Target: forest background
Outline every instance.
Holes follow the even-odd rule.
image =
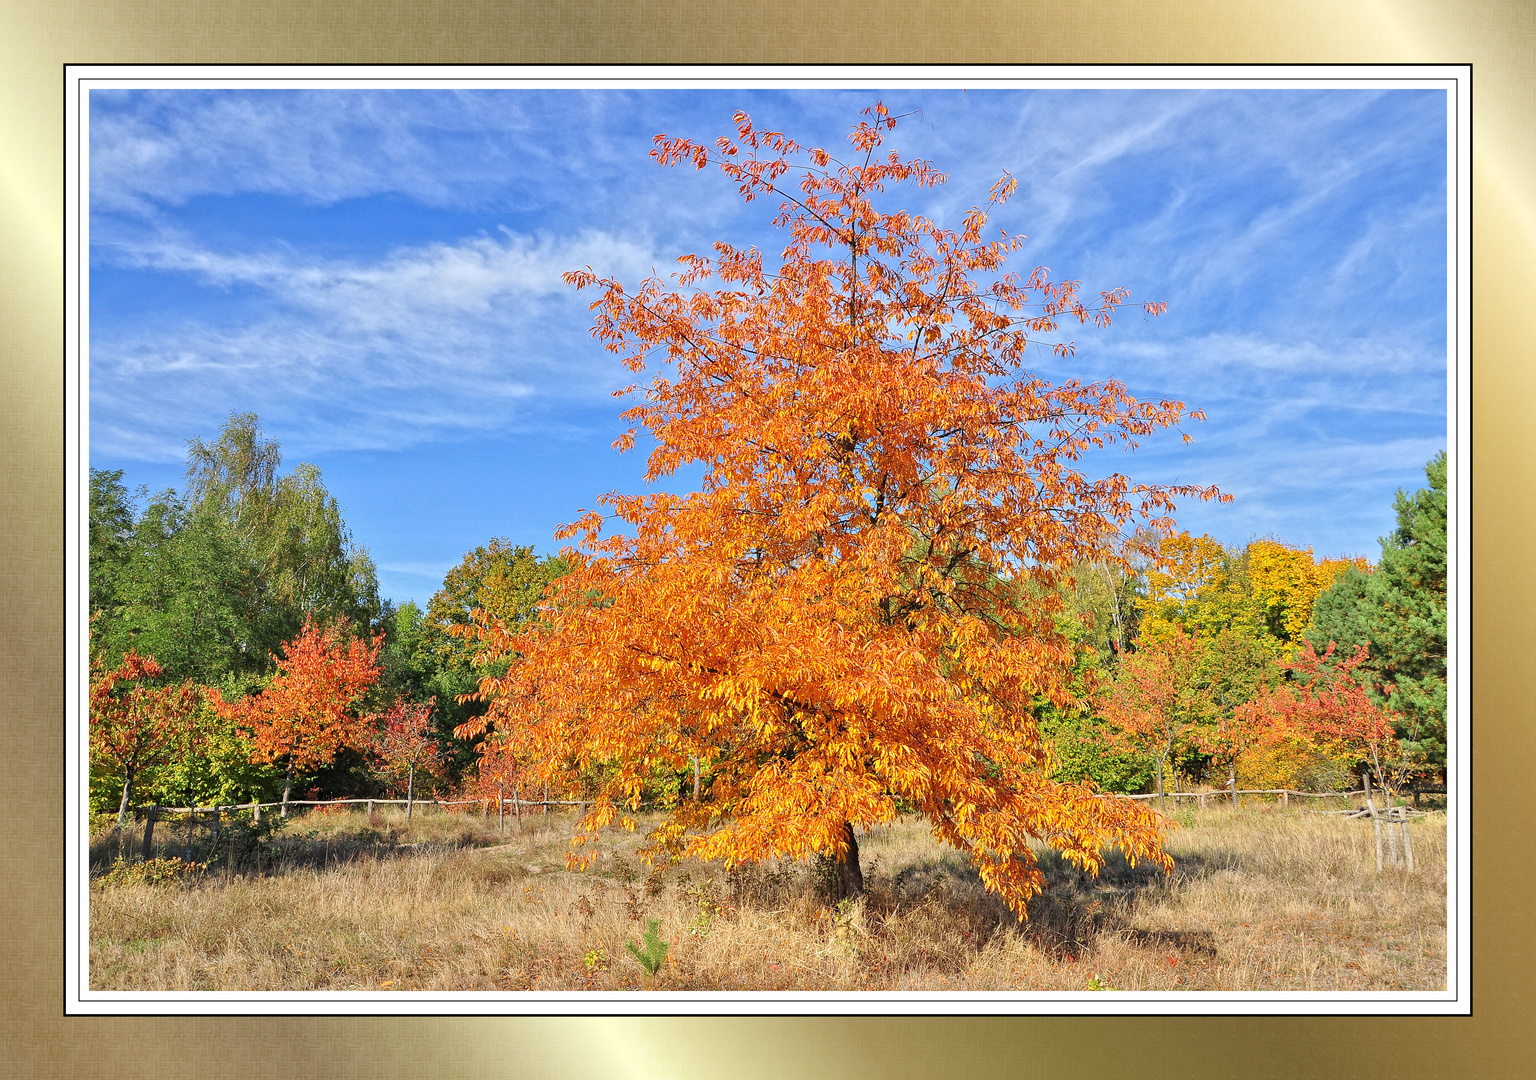
[[[236,414],[213,441],[190,439],[184,486],[154,494],[129,492],[122,470],[92,470],[90,507],[91,657],[94,686],[117,674],[93,715],[91,808],[100,814],[136,804],[204,805],[277,800],[288,787],[307,798],[484,795],[519,783],[519,767],[488,754],[483,732],[460,738],[487,706],[474,695],[483,676],[503,674],[509,659],[483,660],[469,628],[478,609],[514,628],[532,619],[546,585],[566,572],[562,559],[494,537],[465,554],[424,608],[382,600],[368,549],[352,536],[318,469],[305,463],[283,473],[280,449],[251,414]],[[1297,658],[1326,655],[1325,677],[1353,679],[1390,725],[1384,780],[1443,785],[1446,731],[1446,457],[1427,463],[1425,487],[1396,495],[1396,528],[1382,539],[1379,559],[1327,559],[1273,537],[1229,548],[1207,536],[1127,537],[1133,571],[1107,564],[1078,566],[1067,589],[1063,629],[1077,650],[1078,705],[1039,703],[1039,719],[1055,750],[1054,777],[1117,792],[1144,792],[1164,784],[1341,790],[1368,764],[1369,747],[1337,730],[1274,726],[1262,706],[1293,698],[1310,680]],[[329,745],[293,770],[293,745],[273,751],[270,732],[230,703],[258,699],[291,674],[282,665],[325,630],[333,654],[365,646],[365,674],[336,705],[338,729]],[[410,762],[387,748],[391,717],[414,705],[423,729]],[[690,775],[654,775],[647,802],[676,801]],[[137,710],[122,707],[135,694],[163,694],[177,691]],[[153,657],[157,671],[127,670],[125,656]],[[125,727],[154,738],[114,742]],[[1346,664],[1364,646],[1364,662]]]

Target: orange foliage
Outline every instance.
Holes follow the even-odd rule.
[[[1303,734],[1285,729],[1268,728],[1264,738],[1243,749],[1233,768],[1239,787],[1264,790],[1285,789],[1308,791],[1346,791],[1352,786],[1355,760],[1316,745]]]
[[[198,707],[200,695],[190,682],[176,686],[156,687],[148,685],[161,677],[163,670],[153,657],[142,656],[130,648],[117,667],[104,673],[94,661],[89,700],[90,752],[94,760],[108,765],[125,778],[118,822],[123,823],[132,793],[133,783],[142,770],[165,762],[185,743],[192,730],[191,720]]]
[[[988,211],[974,207],[956,232],[904,211],[881,213],[873,204],[891,184],[943,182],[930,163],[877,153],[894,119],[879,105],[852,131],[850,163],[737,117],[736,135],[708,145],[658,136],[653,156],[662,165],[718,166],[747,201],[772,196],[789,239],[776,268],[758,250],[716,243],[713,257],[684,256],[675,288],[654,277],[632,291],[587,269],[566,280],[597,291],[595,335],[634,372],[652,371],[628,417],[654,438],[647,479],[702,464],[702,489],[692,494],[605,495],[598,505],[631,530],[607,533],[604,512],[590,511],[562,531],[572,572],[549,587],[537,622],[511,629],[480,613],[485,656],[519,656],[504,676],[481,681],[490,723],[556,786],[595,785],[587,830],[610,824],[659,773],[702,771],[699,798],[683,797],[648,849],[736,863],[819,853],[846,860],[854,833],[914,806],[1018,913],[1043,884],[1028,843],[1038,837],[1078,866],[1097,871],[1107,847],[1167,867],[1160,816],[1133,803],[1047,780],[1049,750],[1034,717],[1038,698],[1070,704],[1071,645],[1058,628],[1062,584],[1077,562],[1124,564],[1114,542],[1132,522],[1166,532],[1175,496],[1220,497],[1214,489],[1139,485],[1116,473],[1093,480],[1077,464],[1092,449],[1128,445],[1193,415],[1178,401],[1138,402],[1118,382],[1053,384],[1023,369],[1027,349],[1068,319],[1107,326],[1126,290],[1083,297],[1076,282],[1052,281],[1043,267],[1021,277],[1002,269],[1023,238],[982,239]],[[990,193],[1000,203],[1014,188],[1007,176]]]
[[[322,629],[307,618],[299,635],[284,646],[284,656],[274,658],[278,670],[268,687],[260,693],[227,703],[214,691],[212,701],[222,716],[236,721],[253,740],[252,761],[285,763],[290,775],[330,763],[343,747],[366,748],[372,735],[370,720],[355,713],[355,703],[379,677],[378,655],[384,635],[377,635],[369,645],[358,639],[345,640],[346,623]]]
[[[1101,702],[1102,714],[1111,726],[1111,737],[1124,748],[1153,756],[1157,762],[1160,794],[1164,765],[1177,748],[1196,737],[1201,725],[1208,720],[1211,709],[1199,680],[1206,647],[1198,634],[1187,633],[1174,625],[1159,639],[1144,641],[1140,649],[1124,657]]]
[[[1368,646],[1361,644],[1350,658],[1328,667],[1336,646],[1332,642],[1320,657],[1308,641],[1293,661],[1281,665],[1298,676],[1301,685],[1271,688],[1237,710],[1238,718],[1271,723],[1278,729],[1302,735],[1325,752],[1335,756],[1368,761],[1381,787],[1389,787],[1388,779],[1400,755],[1393,725],[1402,718],[1376,704],[1353,674],[1367,659]]]

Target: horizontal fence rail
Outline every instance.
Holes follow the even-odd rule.
[[[350,798],[327,800],[307,800],[289,799],[286,806],[339,806],[353,804],[361,805],[436,806],[442,807],[462,805],[488,805],[494,808],[499,800],[492,797],[484,798],[448,800],[429,798]],[[153,807],[160,813],[183,813],[210,814],[214,812],[279,808],[286,804],[280,801],[254,802],[187,807],[161,806]],[[508,797],[499,801],[509,807],[516,805],[527,807],[558,806],[585,806],[596,800],[522,800]],[[143,813],[149,807],[136,807],[134,813]]]
[[[493,797],[458,799],[418,798],[382,798],[376,797],[321,800],[288,799],[286,806],[340,807],[345,805],[440,807],[466,806],[501,807],[505,809],[590,806],[596,799],[525,799],[514,797]],[[1225,789],[1202,791],[1169,791],[1162,793],[1125,794],[1100,792],[1097,797],[1126,799],[1133,801],[1195,799],[1203,805],[1206,800],[1226,801],[1245,796],[1278,796],[1283,802],[1292,797],[1306,799],[1362,799],[1369,793],[1364,789],[1336,792],[1307,792],[1294,789]],[[176,807],[163,805],[137,807],[132,810],[137,816],[151,810],[159,814],[208,814],[281,808],[286,803],[278,801]],[[1396,797],[1446,794],[1445,788],[1398,790]],[[622,810],[635,809],[616,802],[614,808]],[[644,809],[654,805],[646,803],[638,808]]]

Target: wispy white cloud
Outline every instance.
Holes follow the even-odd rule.
[[[486,235],[398,250],[373,263],[316,259],[292,250],[260,253],[219,253],[184,239],[162,239],[146,243],[98,246],[103,261],[134,268],[187,273],[215,286],[251,285],[361,330],[379,332],[417,326],[421,317],[489,317],[508,301],[534,302],[571,293],[561,276],[567,271],[591,265],[620,276],[637,277],[653,270],[656,260],[647,247],[631,239],[589,230],[573,237],[523,236],[503,228],[499,238]]]
[[[609,394],[622,380],[620,371],[587,337],[586,299],[560,281],[562,272],[587,265],[637,279],[654,265],[647,250],[634,240],[589,231],[574,237],[481,236],[396,251],[374,262],[311,259],[295,251],[218,252],[177,237],[104,248],[102,263],[187,276],[210,287],[255,289],[269,301],[251,316],[227,327],[194,318],[98,337],[90,344],[94,437],[105,451],[167,458],[181,456],[186,414],[242,408],[259,399],[273,419],[304,423],[313,449],[385,447],[533,426],[559,401],[592,402]]]
[[[91,124],[91,180],[93,201],[106,208],[144,211],[157,203],[178,204],[196,195],[264,192],[322,203],[383,192],[400,192],[431,205],[459,205],[476,201],[514,166],[521,148],[518,136],[529,127],[519,97],[433,91],[380,94],[356,90],[270,90],[248,93],[160,91],[129,95],[108,91],[94,91]],[[444,169],[443,143],[457,144],[449,169]]]

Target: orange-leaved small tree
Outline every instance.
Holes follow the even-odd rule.
[[[474,769],[465,776],[464,789],[482,799],[497,801],[499,818],[509,794],[515,799],[512,812],[521,816],[522,785],[528,774],[526,763],[519,759],[517,748],[506,736],[506,731],[498,729],[480,741],[476,748],[477,757]]]
[[[1325,750],[1366,762],[1383,790],[1392,791],[1397,785],[1391,782],[1401,756],[1393,725],[1402,718],[1374,702],[1354,673],[1366,662],[1369,646],[1359,645],[1350,657],[1329,665],[1337,646],[1331,642],[1320,657],[1309,641],[1303,647],[1291,660],[1279,664],[1296,681],[1271,688],[1237,710],[1238,718],[1257,723],[1266,723],[1303,734]]]
[[[367,749],[373,736],[368,718],[359,715],[355,708],[362,695],[375,683],[381,671],[377,658],[384,639],[381,633],[368,643],[349,635],[345,619],[324,629],[307,617],[299,634],[283,646],[283,656],[274,656],[277,671],[264,691],[227,703],[214,692],[213,703],[221,714],[236,721],[252,741],[252,761],[284,764],[285,772],[281,814],[286,817],[294,774],[331,763],[342,748]]]
[[[1176,750],[1191,742],[1212,713],[1201,679],[1206,646],[1199,634],[1186,632],[1172,623],[1157,640],[1144,641],[1139,649],[1123,657],[1113,680],[1107,684],[1100,705],[1104,718],[1109,722],[1113,738],[1128,749],[1154,757],[1156,764],[1156,792],[1161,802],[1164,792],[1164,769]]]
[[[376,720],[378,726],[370,748],[377,764],[377,771],[398,791],[400,780],[404,779],[407,804],[407,821],[412,817],[414,794],[414,779],[418,769],[432,776],[438,775],[444,763],[440,747],[429,722],[436,701],[435,697],[422,704],[398,699]]]
[[[907,211],[876,208],[897,183],[929,188],[945,179],[930,163],[880,151],[896,120],[877,104],[852,130],[847,160],[736,118],[735,135],[706,144],[658,135],[652,157],[662,166],[718,167],[746,200],[774,199],[788,245],[773,263],[759,250],[715,243],[713,257],[686,255],[673,283],[653,277],[632,290],[589,269],[566,275],[572,285],[597,290],[595,335],[635,373],[652,371],[628,417],[654,439],[647,479],[702,465],[700,491],[603,496],[598,503],[628,528],[610,531],[602,511],[588,512],[563,531],[571,573],[550,585],[535,623],[512,629],[482,616],[485,655],[514,658],[505,675],[482,680],[489,724],[514,729],[541,774],[561,787],[596,786],[579,843],[635,805],[656,775],[700,773],[699,796],[679,799],[647,849],[734,863],[819,854],[835,859],[841,896],[863,891],[855,829],[890,822],[904,805],[927,816],[937,838],[967,853],[981,880],[1020,914],[1044,881],[1028,845],[1040,838],[1078,866],[1097,871],[1108,847],[1168,867],[1159,815],[1133,803],[1048,779],[1049,748],[1036,720],[1037,699],[1069,704],[1073,648],[1060,628],[1063,583],[1086,560],[1122,564],[1115,540],[1136,521],[1167,531],[1174,496],[1217,497],[1215,489],[1136,484],[1116,472],[1092,478],[1078,464],[1088,451],[1132,444],[1191,415],[1179,401],[1136,401],[1119,382],[1051,381],[1025,370],[1026,354],[1069,320],[1105,326],[1128,294],[1122,288],[1089,298],[1041,268],[1021,277],[1003,270],[1022,237],[984,238],[989,209],[974,206],[954,230]],[[1007,175],[993,187],[988,206],[1005,201],[1015,184]]]
[[[143,771],[171,760],[192,735],[193,723],[202,695],[190,682],[169,686],[152,685],[164,673],[153,657],[143,656],[130,647],[117,667],[103,672],[98,661],[93,660],[89,702],[90,756],[122,775],[123,783],[118,818],[119,828],[125,824],[135,782]]]

